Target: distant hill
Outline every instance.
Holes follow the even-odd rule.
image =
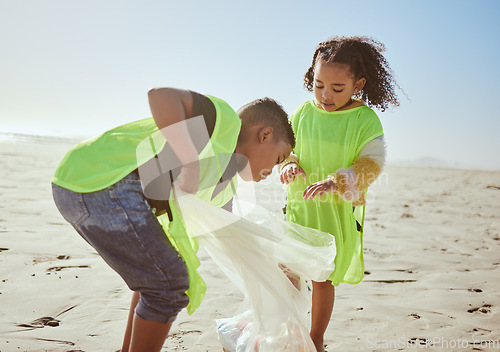
[[[453,162],[435,158],[433,157],[421,157],[421,158],[406,160],[389,160],[387,165],[400,166],[425,167],[440,168],[465,169],[473,169],[488,170],[489,169],[483,166],[456,162]],[[499,170],[496,168],[488,168],[491,170]]]
[[[4,141],[7,142],[21,142],[44,143],[49,143],[74,144],[78,142],[87,138],[88,137],[65,137],[57,136],[37,135],[21,133],[13,132],[0,132],[0,142]]]

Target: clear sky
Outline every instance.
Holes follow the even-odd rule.
[[[447,164],[500,170],[500,114],[496,102],[500,97],[499,79],[500,37],[500,1],[428,0],[288,1],[258,0],[254,1],[90,0],[0,0],[0,130],[43,134],[91,136],[123,123],[150,116],[146,92],[154,86],[173,86],[218,96],[237,108],[248,101],[264,96],[276,98],[289,113],[313,95],[303,88],[303,75],[310,65],[315,45],[333,35],[365,35],[373,37],[387,45],[386,57],[407,97],[400,91],[401,106],[379,115],[384,126],[390,161],[411,160],[427,157],[439,159]]]

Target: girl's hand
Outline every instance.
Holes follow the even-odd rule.
[[[292,182],[293,182],[295,178],[298,174],[302,176],[305,181],[306,179],[306,175],[303,169],[296,163],[290,163],[283,168],[280,173],[280,179],[281,183],[287,185]]]
[[[334,180],[330,179],[326,179],[315,183],[311,185],[306,188],[303,194],[304,199],[312,199],[316,196],[320,197],[327,193],[333,193],[337,192],[337,185]]]

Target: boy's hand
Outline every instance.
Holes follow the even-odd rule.
[[[306,188],[303,194],[304,199],[312,199],[316,196],[320,197],[327,193],[333,193],[337,192],[337,183],[333,179],[327,178],[327,179],[317,182],[311,185]]]
[[[303,169],[296,163],[290,163],[283,168],[280,173],[280,179],[281,183],[287,185],[292,182],[293,182],[295,178],[298,174],[302,176],[305,181],[306,179],[306,175]]]
[[[179,177],[178,176],[179,182],[179,188],[183,191],[192,194],[196,194],[199,186],[199,175],[200,171],[198,162],[193,162],[182,166]]]

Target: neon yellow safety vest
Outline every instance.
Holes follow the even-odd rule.
[[[364,146],[373,139],[383,135],[383,129],[379,119],[374,111],[366,106],[362,106],[348,110],[328,112],[317,107],[313,101],[309,101],[302,104],[292,115],[291,122],[296,138],[296,144],[294,152],[299,158],[299,163],[307,175],[307,180],[298,177],[289,185],[287,203],[287,220],[332,234],[335,238],[337,252],[335,262],[335,269],[329,279],[335,287],[341,283],[357,284],[362,280],[364,272],[362,231],[358,233],[355,220],[363,216],[364,206],[353,213],[352,203],[345,202],[335,194],[329,193],[310,200],[305,200],[302,195],[307,186],[324,179],[341,168],[349,168]]]
[[[166,144],[166,140],[156,125],[153,118],[147,118],[114,128],[94,138],[81,142],[69,150],[62,160],[55,172],[52,182],[61,187],[80,193],[87,193],[101,190],[112,185],[158,154]],[[212,198],[217,182],[211,182],[221,178],[229,163],[228,155],[234,153],[241,126],[241,120],[235,111],[223,100],[207,95],[216,108],[216,123],[209,141],[200,154],[200,187],[196,196],[218,207],[225,205],[234,196],[236,175],[216,197]],[[173,202],[169,202],[174,217],[171,223],[166,214],[158,217],[168,238],[186,263],[189,275],[189,288],[186,292],[190,299],[187,309],[190,315],[199,307],[206,291],[206,285],[197,270],[201,263],[197,256],[198,240],[188,236],[179,211]],[[146,140],[152,148],[143,148]]]

